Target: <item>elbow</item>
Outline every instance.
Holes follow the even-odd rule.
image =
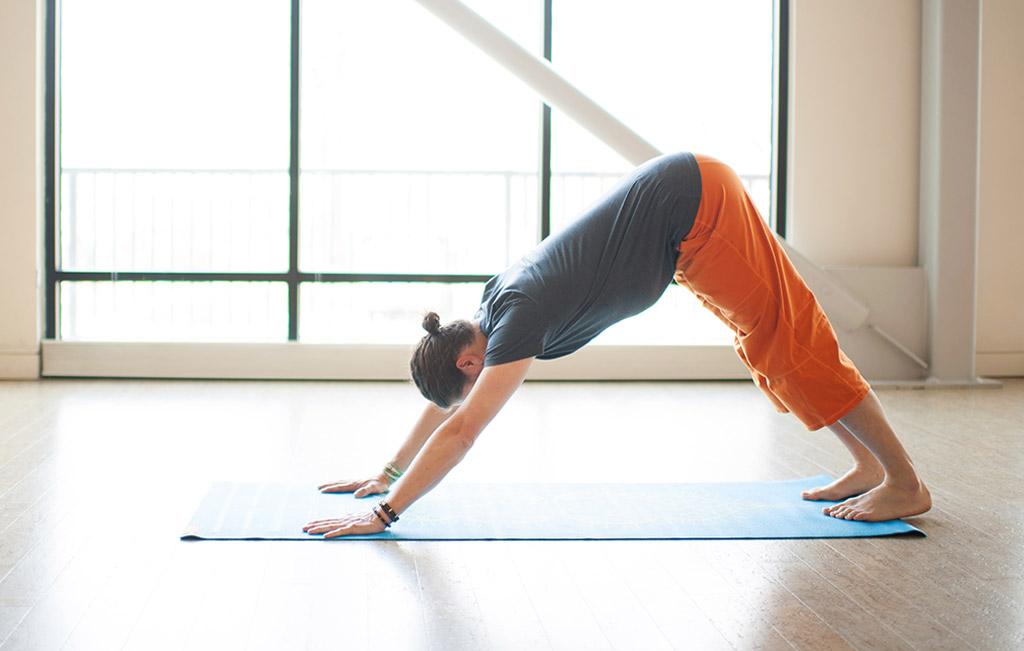
[[[440,428],[435,436],[452,451],[453,456],[460,459],[472,448],[483,428],[460,413],[456,413],[448,422],[445,427]]]
[[[471,433],[458,432],[452,436],[451,443],[459,453],[460,457],[466,454],[473,446],[476,440],[477,436]]]
[[[443,433],[446,442],[457,454],[459,458],[466,454],[473,446],[479,434],[474,428],[468,428],[464,426],[460,426]]]

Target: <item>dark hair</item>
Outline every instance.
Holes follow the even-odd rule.
[[[427,312],[421,326],[428,332],[415,347],[410,363],[412,379],[424,397],[442,408],[448,408],[456,399],[461,398],[467,377],[456,366],[459,356],[465,348],[472,344],[476,336],[476,330],[470,322],[463,320],[455,320],[442,327],[439,316],[433,312]]]

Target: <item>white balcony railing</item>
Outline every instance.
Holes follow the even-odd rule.
[[[328,273],[489,274],[503,269],[535,244],[539,234],[537,173],[504,171],[442,171],[305,170],[301,175],[300,264],[304,271]],[[289,188],[287,171],[248,170],[64,169],[62,173],[60,267],[63,271],[280,273],[288,270]],[[556,231],[620,178],[618,173],[558,173],[551,175],[552,231]],[[766,204],[769,188],[767,175],[748,175],[741,177],[758,203]]]
[[[196,273],[283,274],[289,271],[289,178],[285,171],[227,170],[65,169],[62,174],[60,253],[61,272],[142,273],[189,273],[192,279],[173,281],[80,282],[71,274],[64,276],[60,294],[60,337],[68,340],[115,341],[282,341],[287,339],[289,299],[285,282],[219,281],[194,281]],[[450,172],[314,170],[302,173],[298,264],[304,273],[403,274],[407,275],[466,274],[484,276],[500,271],[536,244],[539,236],[537,174],[522,172]],[[303,282],[299,293],[299,337],[301,341],[336,343],[406,343],[417,337],[419,318],[425,308],[437,309],[444,317],[471,317],[479,297],[480,286],[461,284]],[[721,343],[723,331],[685,292],[671,292],[645,315],[616,326],[602,341],[618,343]],[[551,186],[552,231],[556,231],[619,179],[620,174],[554,173]],[[753,196],[767,203],[768,176],[749,175],[742,178]]]

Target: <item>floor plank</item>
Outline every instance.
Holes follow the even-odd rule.
[[[510,544],[509,549],[517,572],[530,596],[532,608],[540,620],[549,643],[555,649],[605,650],[613,648],[597,618],[562,561],[562,547],[552,548],[543,543],[525,541],[521,544]]]
[[[663,635],[667,638],[674,648],[688,648],[712,650],[729,649],[733,648],[696,602],[666,569],[671,561],[663,557],[667,555],[676,556],[687,552],[684,546],[670,541],[630,541],[609,544],[608,555],[610,566],[616,569],[634,596]]]
[[[486,627],[489,648],[495,649],[524,648],[540,650],[552,648],[546,632],[511,555],[508,542],[480,542],[462,544],[458,552],[465,565],[480,612],[481,620]]]

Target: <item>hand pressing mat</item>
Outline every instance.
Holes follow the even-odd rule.
[[[823,475],[799,480],[765,482],[645,484],[441,484],[404,513],[399,523],[382,534],[336,539],[435,540],[589,540],[660,539],[761,539],[864,537],[924,532],[900,520],[872,523],[839,520],[821,514],[825,502],[802,501],[800,491],[830,482],[833,478]],[[381,497],[357,500],[349,494],[320,494],[313,485],[301,484],[220,482],[213,485],[181,538],[233,540],[323,540],[301,531],[309,521],[368,511]]]

